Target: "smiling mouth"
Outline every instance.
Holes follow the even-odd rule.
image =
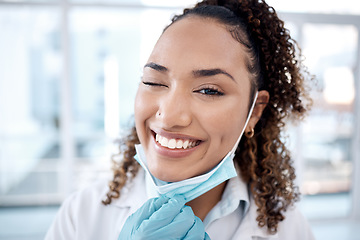
[[[201,140],[183,139],[169,139],[156,133],[155,134],[155,139],[157,143],[163,147],[165,147],[171,149],[189,149],[198,146],[201,142]]]

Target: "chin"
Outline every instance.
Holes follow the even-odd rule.
[[[182,176],[178,176],[178,171],[175,172],[177,173],[173,173],[168,171],[164,172],[160,170],[161,171],[151,171],[152,175],[158,179],[162,181],[169,182],[176,182],[181,181],[187,179],[186,177]]]

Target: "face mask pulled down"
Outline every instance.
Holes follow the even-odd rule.
[[[163,195],[171,198],[175,195],[180,194],[185,197],[186,203],[196,198],[215,187],[227,180],[236,176],[237,174],[233,161],[236,149],[239,143],[253,111],[258,93],[256,92],[252,105],[243,128],[240,135],[231,151],[221,160],[221,162],[210,171],[202,175],[176,182],[165,182],[153,176],[148,168],[144,150],[141,144],[135,146],[137,154],[134,157],[146,172],[147,177],[146,186],[148,194],[152,197],[157,197]]]

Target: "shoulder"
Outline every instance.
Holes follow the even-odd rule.
[[[125,220],[137,206],[140,201],[146,201],[143,196],[145,194],[143,181],[143,175],[140,171],[132,181],[129,181],[121,191],[121,198],[113,200],[111,204],[105,206],[102,202],[108,192],[110,179],[102,179],[90,184],[86,187],[70,195],[62,204],[52,225],[49,230],[46,238],[47,240],[68,239],[115,239],[121,228]]]
[[[98,180],[92,183],[80,190],[70,195],[64,202],[61,206],[71,205],[72,210],[78,212],[87,212],[90,208],[94,213],[96,208],[118,207],[122,208],[131,207],[138,204],[142,204],[143,199],[146,198],[146,191],[144,181],[144,173],[140,170],[134,179],[129,179],[124,187],[120,190],[120,197],[116,199],[113,199],[112,203],[108,205],[104,205],[102,202],[105,198],[109,190],[109,184],[112,180],[110,178]]]
[[[82,207],[92,206],[95,204],[100,203],[107,192],[110,179],[102,179],[91,183],[79,190],[73,193],[68,197],[66,199],[63,204],[63,205],[69,202],[75,205],[78,204],[84,206]]]
[[[89,224],[90,219],[94,217],[95,212],[99,212],[96,210],[102,207],[101,198],[102,193],[105,193],[107,185],[107,181],[103,180],[102,181],[98,181],[83,189],[79,191],[75,192],[68,196],[62,204],[52,224],[49,229],[45,238],[47,240],[74,239],[79,239],[80,236],[85,237],[82,230],[85,226]]]
[[[287,209],[284,213],[284,220],[280,222],[278,226],[278,230],[276,234],[272,234],[268,233],[266,227],[259,227],[256,219],[257,217],[257,207],[254,200],[251,195],[249,204],[249,208],[246,213],[240,226],[239,231],[241,235],[244,235],[243,239],[262,239],[285,240],[315,240],[310,227],[306,219],[301,213],[296,206],[292,206]]]
[[[96,206],[105,206],[102,202],[105,198],[109,190],[109,184],[112,179],[108,178],[103,178],[87,185],[80,190],[73,193],[66,199],[62,205],[70,204],[80,209],[93,208]],[[138,196],[146,194],[146,191],[144,181],[144,172],[140,169],[134,179],[129,179],[123,188],[121,189],[119,198],[113,200],[109,206],[118,206],[123,207],[132,205]]]

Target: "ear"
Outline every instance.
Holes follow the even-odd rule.
[[[258,96],[253,110],[252,114],[246,127],[245,133],[246,132],[251,132],[255,127],[260,118],[261,118],[263,111],[267,105],[269,101],[270,96],[267,90],[262,90],[258,92]]]

